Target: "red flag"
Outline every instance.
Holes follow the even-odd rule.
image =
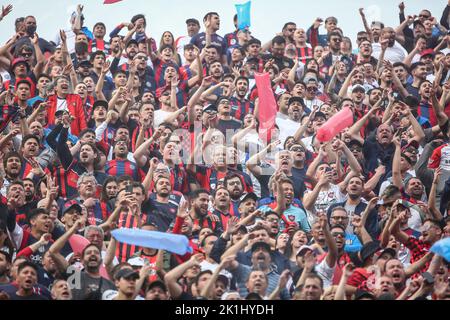
[[[271,82],[269,73],[265,73],[261,74],[255,73],[255,77],[257,89],[259,100],[259,132],[261,139],[268,139],[265,141],[270,142],[270,131],[274,128],[277,111],[277,106],[273,91],[271,86]]]
[[[104,4],[113,4],[121,1],[123,0],[104,0]]]

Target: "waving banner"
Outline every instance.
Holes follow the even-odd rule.
[[[250,14],[251,8],[251,1],[246,2],[248,3],[240,4],[236,4],[235,6],[237,11],[238,25],[238,29],[242,30],[251,26]]]
[[[146,248],[160,249],[174,253],[182,256],[188,253],[192,253],[193,249],[190,247],[188,238],[186,236],[160,232],[143,230],[139,229],[121,228],[111,232],[112,236],[119,242],[140,246]]]

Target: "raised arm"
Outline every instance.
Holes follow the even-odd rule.
[[[437,193],[438,184],[439,184],[442,173],[441,167],[438,167],[434,172],[434,178],[431,187],[430,193],[428,199],[428,208],[431,214],[435,220],[439,221],[443,219],[443,217],[436,203]]]
[[[279,140],[277,140],[271,143],[258,153],[254,155],[246,162],[246,166],[249,171],[254,175],[257,176],[261,176],[263,172],[262,168],[258,163],[263,160],[266,156],[268,152],[269,152],[282,142]]]
[[[173,300],[174,299],[178,299],[183,292],[182,286],[178,283],[178,279],[182,277],[185,272],[189,269],[195,266],[200,266],[200,264],[204,258],[202,254],[191,255],[191,257],[189,260],[179,265],[167,273],[164,278],[164,281]]]
[[[406,212],[400,212],[394,220],[389,230],[390,232],[400,243],[405,244],[409,241],[409,236],[404,232],[400,230],[400,226],[401,220],[403,220],[406,216]],[[397,202],[396,200],[392,209],[392,213],[390,214],[395,214],[397,209],[396,208]]]
[[[392,183],[399,188],[403,188],[403,179],[401,175],[401,147],[400,140],[399,136],[395,136],[392,140],[395,146],[395,150],[392,163]]]

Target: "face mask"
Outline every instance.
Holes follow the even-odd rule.
[[[77,42],[79,43],[75,43],[75,52],[80,55],[81,55],[87,52],[88,50],[88,45],[84,42]]]
[[[28,35],[34,35],[36,31],[37,27],[34,25],[29,25],[28,27],[27,25],[26,31]]]

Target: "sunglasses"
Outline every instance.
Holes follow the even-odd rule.
[[[27,53],[21,53],[20,56],[26,58],[32,57],[33,55],[33,53],[29,52]]]
[[[424,18],[427,19],[431,17],[428,15],[419,15],[420,18]]]
[[[297,29],[293,28],[288,29],[289,32],[293,32]]]
[[[294,147],[290,149],[290,151],[297,152],[305,152],[305,150],[303,148],[299,147]]]
[[[345,238],[345,233],[341,232],[335,232],[330,234],[334,237],[336,237],[340,236],[344,238]]]

